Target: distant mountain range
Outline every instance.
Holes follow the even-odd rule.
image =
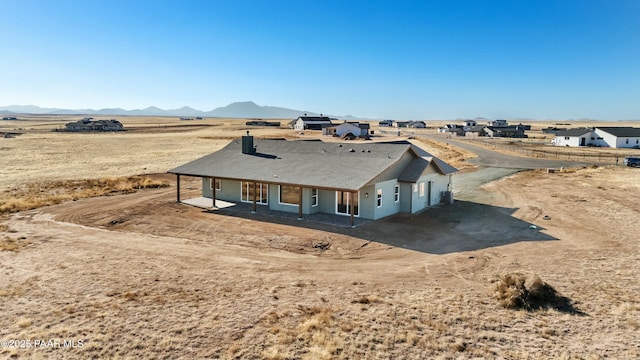
[[[260,106],[251,101],[235,102],[223,107],[216,108],[210,111],[201,111],[187,106],[177,109],[164,110],[154,106],[143,109],[126,110],[121,108],[108,108],[96,110],[92,109],[73,109],[43,108],[32,105],[16,105],[0,107],[0,113],[22,114],[85,115],[118,115],[141,116],[178,116],[201,117],[244,118],[296,118],[305,114],[309,116],[319,116],[320,114],[308,111],[304,111],[272,106]],[[323,114],[327,116],[343,119],[358,119],[352,115],[338,116]]]

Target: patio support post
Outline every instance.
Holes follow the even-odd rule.
[[[176,202],[180,203],[180,175],[178,174],[176,174]]]
[[[298,220],[302,220],[303,218],[303,214],[302,216],[303,210],[302,205],[303,193],[303,189],[301,185],[299,188],[299,197],[298,202],[299,200],[298,209]]]
[[[252,213],[254,213],[254,215],[257,211],[257,184],[254,180],[252,187],[253,185],[253,208]]]
[[[354,205],[354,192],[349,192],[349,196],[350,214],[350,218],[351,226],[353,229],[354,225],[354,210],[355,206]]]
[[[216,206],[216,180],[215,178],[211,178],[210,180],[212,185],[212,208],[215,208]]]

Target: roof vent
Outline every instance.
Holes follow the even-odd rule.
[[[349,152],[355,152],[355,150],[353,149],[349,149]]]
[[[368,150],[366,151],[369,153],[372,151]]]
[[[342,144],[339,144],[339,147],[342,147]]]
[[[362,149],[361,152],[365,152],[365,149]]]

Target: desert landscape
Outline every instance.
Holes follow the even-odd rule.
[[[565,168],[560,171],[482,168],[468,162],[476,155],[436,136],[436,128],[446,121],[430,121],[427,129],[373,137],[373,141],[411,138],[414,143],[462,170],[454,176],[455,204],[435,207],[416,215],[400,214],[354,228],[340,227],[261,214],[217,212],[175,203],[175,180],[166,170],[217,150],[249,130],[255,137],[324,138],[318,132],[244,126],[246,120],[210,118],[186,122],[176,118],[122,117],[126,132],[78,134],[52,131],[75,119],[69,116],[36,116],[0,123],[0,130],[18,133],[14,138],[0,138],[0,272],[1,340],[70,340],[74,346],[0,347],[0,356],[13,359],[84,358],[359,359],[482,359],[628,359],[640,357],[640,250],[640,191],[640,169],[604,164]],[[545,289],[548,301],[518,304],[515,291]],[[200,178],[186,179],[181,186],[183,198],[200,196]],[[549,140],[540,131],[553,123],[533,122],[531,134],[543,142]],[[596,126],[595,122],[572,122],[571,127]],[[633,123],[605,123],[610,126],[639,126]],[[384,130],[371,123],[377,136]],[[501,147],[479,144],[502,152]]]

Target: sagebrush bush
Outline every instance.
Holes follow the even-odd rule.
[[[525,275],[517,273],[513,273],[502,276],[495,282],[494,287],[496,297],[500,306],[511,309],[524,309],[529,311],[544,308],[552,308],[559,311],[583,314],[572,306],[571,300],[561,295],[550,285],[542,280],[536,274],[528,280]]]

